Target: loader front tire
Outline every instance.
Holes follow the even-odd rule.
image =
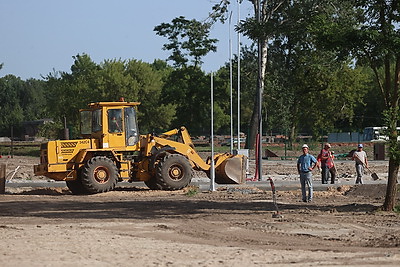
[[[153,177],[149,180],[144,182],[149,189],[154,190],[161,190],[162,188],[157,182],[156,178],[154,177]]]
[[[68,188],[72,193],[72,194],[79,195],[86,194],[88,193],[86,189],[84,187],[80,179],[75,180],[67,181],[66,180],[66,184]]]
[[[116,166],[111,159],[103,156],[94,157],[87,162],[83,168],[81,177],[83,186],[88,193],[100,193],[109,191],[114,189],[118,180],[118,170]]]
[[[187,158],[181,155],[177,154],[168,154],[157,164],[156,171],[156,177],[157,185],[161,186],[162,190],[178,190],[183,188],[187,186],[191,182],[192,174],[192,168]]]

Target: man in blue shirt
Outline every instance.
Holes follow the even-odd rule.
[[[308,153],[309,149],[308,145],[304,144],[302,147],[303,155],[302,155],[298,158],[297,165],[298,172],[300,176],[301,187],[302,193],[302,201],[305,202],[310,202],[312,201],[313,193],[312,174],[312,170],[316,167],[317,163],[317,161],[315,157]],[[306,184],[308,188],[308,196],[307,198],[306,189]]]

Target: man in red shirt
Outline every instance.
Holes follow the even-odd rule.
[[[329,173],[331,177],[331,184],[335,183],[336,172],[334,166],[333,158],[334,158],[333,154],[330,150],[331,146],[329,143],[326,143],[318,156],[318,162],[319,160],[321,164],[322,174],[322,184],[327,184],[329,179]]]

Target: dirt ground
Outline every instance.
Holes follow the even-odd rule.
[[[300,202],[300,190],[277,190],[276,198],[280,216],[278,216],[271,191],[244,185],[236,187],[218,187],[217,192],[198,191],[193,187],[171,192],[149,190],[144,187],[118,187],[115,191],[101,194],[80,196],[71,195],[66,187],[51,187],[35,188],[6,186],[6,194],[0,196],[0,266],[247,266],[325,266],[329,265],[348,266],[400,266],[400,214],[382,212],[378,209],[384,201],[387,162],[370,162],[372,166],[382,180],[382,184],[372,183],[369,177],[365,175],[366,184],[354,186],[340,181],[354,181],[353,162],[338,161],[337,166],[340,178],[337,184],[315,192],[314,200],[310,203]],[[22,183],[30,180],[47,182],[46,178],[32,176],[32,166],[38,159],[25,157],[1,158],[0,163],[7,163],[7,173],[20,166],[11,183]],[[297,181],[294,162],[286,161],[265,161],[266,174],[278,182],[284,180]],[[318,175],[316,171],[314,184],[318,184]]]

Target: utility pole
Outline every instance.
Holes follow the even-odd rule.
[[[13,158],[14,150],[14,132],[13,125],[11,125],[11,146],[10,150],[11,158]]]
[[[214,91],[213,80],[213,73],[211,72],[211,117],[211,157],[210,176],[210,191],[215,191],[215,173],[214,154],[214,116],[213,111],[214,113],[213,106],[213,101],[214,103],[213,95]]]
[[[240,62],[241,50],[240,37],[240,33],[238,30],[238,36],[237,34],[238,42],[238,67],[237,76],[238,74],[237,81],[237,106],[238,110],[237,119],[238,137],[237,135],[238,141],[237,139],[237,144],[238,154],[241,147],[240,144],[240,85],[241,87],[240,80]],[[240,0],[237,0],[238,15],[237,22],[238,27],[240,23]]]
[[[258,125],[258,156],[257,154],[258,160],[258,180],[262,180],[262,94],[263,89],[262,86],[262,52],[262,40],[260,35],[258,38],[258,80],[257,78],[258,86],[258,120],[259,124]],[[258,9],[257,14],[257,21],[260,26],[261,22],[261,0],[257,0],[257,5]]]
[[[233,75],[232,56],[232,43],[231,28],[232,10],[229,17],[229,49],[230,69],[230,153],[233,154],[233,146],[234,142],[233,141],[234,137],[233,124]]]

